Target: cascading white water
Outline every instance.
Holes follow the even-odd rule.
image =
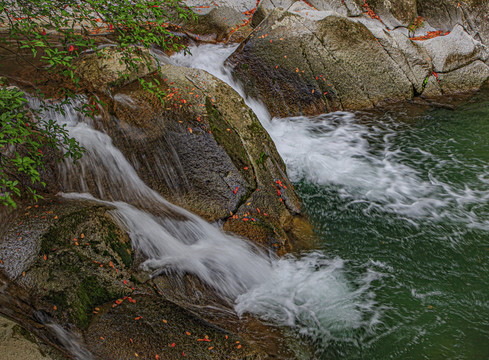
[[[395,146],[391,140],[396,134],[396,127],[392,124],[383,123],[367,125],[363,114],[357,114],[349,112],[338,112],[312,117],[301,116],[288,118],[272,119],[263,103],[247,97],[241,85],[233,80],[230,69],[224,66],[225,60],[236,50],[237,46],[215,45],[202,45],[190,48],[192,56],[180,53],[168,58],[161,57],[161,61],[177,65],[203,69],[227,83],[244,98],[246,103],[255,113],[264,127],[270,135],[287,166],[289,177],[294,183],[304,179],[310,183],[322,186],[330,184],[340,186],[340,196],[346,197],[352,202],[367,202],[370,209],[378,209],[402,216],[414,218],[430,217],[435,220],[449,216],[452,221],[469,223],[472,227],[489,230],[489,220],[477,217],[468,209],[474,206],[481,206],[489,200],[489,191],[485,188],[473,188],[458,189],[433,175],[424,180],[417,170],[406,161],[402,151]],[[480,183],[489,184],[489,169],[481,169]],[[418,150],[425,159],[434,155]],[[449,207],[454,207],[454,203],[458,211],[445,211]],[[379,138],[383,146],[378,148]],[[438,168],[444,165],[441,159]]]
[[[344,261],[338,258],[331,260],[321,253],[313,252],[299,258],[291,257],[272,261],[273,271],[266,282],[237,297],[236,308],[239,314],[250,312],[277,323],[297,327],[301,333],[310,335],[317,341],[326,343],[335,339],[334,333],[361,327],[368,329],[379,322],[380,310],[375,305],[375,295],[371,291],[371,282],[382,277],[382,270],[374,263],[365,264],[365,277],[348,281],[345,276]],[[292,179],[297,181],[302,170],[295,166],[294,161],[301,162],[300,155],[311,153],[316,159],[307,163],[313,168],[323,161],[322,157],[326,152],[320,155],[313,152],[314,144],[300,148],[311,140],[311,136],[300,130],[298,126],[289,126],[294,123],[285,119],[272,120],[267,109],[261,101],[247,97],[242,86],[233,80],[230,69],[224,66],[224,61],[236,50],[237,46],[217,45],[201,45],[190,48],[192,55],[176,54],[169,58],[160,55],[159,60],[173,65],[198,68],[206,71],[230,85],[244,100],[257,116],[274,141],[279,152],[286,162]],[[349,341],[343,334],[341,341]],[[347,117],[354,114],[341,113]]]
[[[226,234],[193,214],[168,202],[144,183],[126,158],[113,144],[109,136],[93,128],[88,120],[80,118],[72,106],[65,106],[65,115],[50,113],[45,115],[65,125],[69,131],[85,148],[86,152],[78,167],[66,161],[62,172],[65,179],[66,192],[64,196],[70,198],[95,200],[115,207],[113,214],[128,231],[134,248],[138,249],[147,258],[141,266],[155,275],[166,269],[194,274],[229,299],[237,301],[236,311],[240,314],[250,312],[289,326],[297,326],[301,332],[327,340],[334,338],[333,333],[338,330],[371,325],[377,317],[372,296],[368,291],[371,280],[378,275],[350,283],[345,277],[342,259],[328,260],[321,253],[312,253],[299,258],[291,256],[283,259],[271,258],[243,239]],[[79,193],[91,189],[85,179],[95,182],[98,199],[93,194]],[[144,204],[153,204],[151,213],[145,210]],[[81,178],[77,183],[68,180],[74,178]]]
[[[271,262],[274,270],[267,282],[239,296],[236,307],[238,313],[250,312],[277,323],[290,325],[317,341],[318,358],[374,359],[381,358],[487,358],[489,351],[480,340],[488,338],[489,328],[486,315],[488,309],[487,280],[487,232],[489,228],[489,156],[487,145],[489,103],[484,92],[454,111],[442,110],[411,112],[412,107],[363,112],[338,112],[318,116],[271,119],[263,105],[258,101],[247,99],[241,86],[233,81],[229,70],[222,65],[235,48],[217,45],[191,47],[192,56],[175,55],[165,61],[175,64],[204,69],[232,86],[255,112],[270,135],[287,166],[288,175],[296,184],[309,214],[316,224],[326,251],[304,255],[298,259],[282,259]],[[350,260],[348,261],[323,255],[332,252]]]

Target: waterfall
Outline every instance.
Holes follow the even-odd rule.
[[[362,327],[371,327],[379,321],[379,312],[375,305],[374,295],[370,290],[371,282],[381,277],[381,273],[367,265],[364,277],[349,280],[345,268],[345,261],[339,258],[330,259],[322,253],[315,251],[296,256],[291,255],[278,259],[264,252],[244,239],[223,232],[216,226],[181,208],[170,203],[141,180],[131,164],[114,144],[108,135],[94,128],[90,120],[81,117],[75,109],[78,104],[64,105],[64,114],[48,111],[44,115],[66,126],[71,136],[75,137],[87,151],[77,166],[66,160],[60,170],[64,191],[63,196],[72,199],[88,199],[114,207],[112,214],[128,232],[134,249],[142,253],[145,259],[141,266],[155,276],[166,270],[193,274],[218,291],[222,296],[235,303],[235,310],[240,315],[248,312],[282,325],[294,327],[300,332],[321,341],[334,340],[341,331]],[[269,119],[268,113],[260,102],[246,99],[263,122]],[[229,81],[229,76],[223,66],[220,76]],[[36,107],[35,100],[31,100],[31,106]]]

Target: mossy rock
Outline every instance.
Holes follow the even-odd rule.
[[[280,238],[281,247],[285,252],[293,248],[283,227],[288,218],[300,213],[299,201],[287,177],[284,163],[277,151],[273,142],[253,112],[235,90],[220,80],[202,70],[163,65],[160,89],[168,94],[164,104],[135,83],[118,90],[113,99],[107,99],[112,113],[100,120],[118,148],[130,159],[143,181],[168,200],[197,214],[209,221],[226,221],[237,216],[241,219],[243,206],[247,204],[269,215],[262,220],[278,231],[272,236]],[[261,232],[262,236],[258,243],[265,246],[269,243],[268,233]],[[285,185],[281,190],[282,196],[278,196],[276,183],[279,179]],[[248,224],[250,231],[256,228]]]
[[[25,246],[24,257],[30,257],[29,261],[20,260],[21,268],[7,268],[11,275],[17,274],[17,280],[35,294],[39,302],[39,306],[63,323],[71,323],[83,329],[88,326],[93,316],[94,307],[121,298],[132,293],[129,283],[124,284],[123,280],[128,279],[133,272],[133,253],[130,239],[126,232],[110,213],[115,209],[97,202],[59,199],[41,202],[30,209],[17,219],[19,225],[13,227],[9,233],[24,233],[27,241],[11,245],[19,247]],[[4,246],[9,243],[8,236],[2,245],[2,257],[8,263],[12,253],[21,252]]]

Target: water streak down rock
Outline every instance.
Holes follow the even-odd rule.
[[[134,83],[118,90],[112,100],[108,100],[110,111],[99,124],[112,138],[115,144],[131,162],[143,181],[170,201],[200,215],[210,221],[224,220],[226,229],[250,238],[256,242],[282,253],[290,251],[303,223],[301,219],[299,202],[287,177],[284,164],[277,152],[275,146],[251,109],[246,106],[242,98],[228,85],[206,72],[201,70],[166,65],[162,67],[163,78],[159,80],[168,95],[164,106],[153,96]]]

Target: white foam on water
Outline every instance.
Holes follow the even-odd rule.
[[[302,334],[310,337],[324,346],[331,341],[356,341],[354,335],[350,338],[345,335],[355,329],[371,329],[380,322],[381,311],[377,306],[371,283],[382,278],[383,274],[370,266],[363,278],[352,280],[347,279],[347,272],[345,268],[345,261],[339,258],[329,259],[323,254],[318,252],[313,252],[298,258],[291,256],[282,258],[273,262],[273,271],[267,281],[245,293],[239,296],[236,301],[236,310],[240,315],[248,312],[259,316],[274,323],[283,324],[296,329]]]
[[[395,139],[398,134],[397,129],[384,122],[377,125],[366,125],[362,114],[347,112],[338,112],[312,117],[271,118],[264,104],[258,100],[248,98],[241,85],[233,80],[230,69],[224,66],[225,61],[237,47],[222,45],[203,45],[190,47],[192,56],[177,54],[164,61],[177,65],[203,69],[227,83],[239,93],[253,110],[274,141],[278,151],[286,163],[288,176],[294,183],[303,180],[322,187],[335,185],[340,195],[351,203],[362,202],[366,204],[368,211],[388,212],[405,218],[409,222],[417,226],[421,218],[429,218],[431,222],[445,219],[466,224],[470,228],[489,230],[489,219],[477,214],[477,209],[484,206],[489,199],[489,170],[487,166],[480,169],[479,184],[469,185],[461,189],[435,175],[430,171],[427,175],[420,172],[395,144]],[[436,159],[433,154],[419,148],[410,150],[419,152],[425,159]],[[437,159],[436,168],[443,168],[446,164],[446,160]]]

